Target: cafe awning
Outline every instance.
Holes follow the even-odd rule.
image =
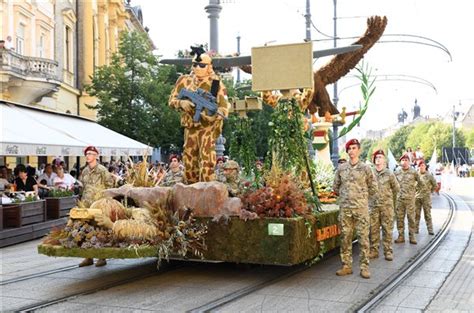
[[[102,126],[91,120],[78,116],[62,113],[54,112],[6,101],[0,100],[0,156],[81,156],[85,147],[91,145],[98,147],[102,156],[134,156],[151,155],[153,148]]]

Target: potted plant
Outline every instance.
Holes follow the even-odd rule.
[[[63,217],[68,216],[70,209],[76,206],[77,198],[72,190],[60,189],[53,189],[48,192],[48,197],[45,198],[46,202],[47,212],[47,217],[50,219],[57,219]]]
[[[15,199],[12,204],[4,205],[3,208],[3,215],[4,223],[6,227],[20,227],[25,225],[46,221],[45,200],[40,200],[34,195],[29,195],[20,199],[20,198]]]

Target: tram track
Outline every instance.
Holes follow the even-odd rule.
[[[439,245],[449,231],[451,225],[457,208],[456,204],[452,198],[446,194],[442,195],[448,200],[449,206],[448,217],[441,227],[441,229],[434,237],[427,246],[423,247],[418,254],[405,265],[395,274],[390,277],[380,286],[371,292],[372,296],[361,304],[359,303],[356,308],[352,307],[351,311],[365,312],[370,311],[374,308],[382,301],[414,271],[423,264]],[[245,297],[266,287],[270,286],[307,270],[312,266],[303,264],[286,268],[283,268],[273,275],[252,285],[247,286],[232,292],[191,309],[185,312],[212,312]],[[172,264],[157,272],[156,270],[143,273],[98,286],[72,294],[26,306],[15,310],[17,312],[30,312],[64,302],[119,286],[135,282],[151,277],[182,268],[186,265],[181,263],[179,264]],[[72,266],[58,269],[17,278],[17,281],[30,279],[41,276],[45,276],[52,273],[46,273],[54,271],[58,272],[70,270]],[[328,252],[321,260],[327,259],[337,254],[338,248]],[[13,283],[14,279],[2,282],[2,285],[6,284]]]
[[[14,312],[33,312],[37,310],[51,306],[59,303],[68,301],[83,296],[89,295],[101,291],[135,282],[143,279],[167,273],[172,271],[177,270],[185,266],[184,264],[175,262],[174,264],[163,264],[161,269],[157,271],[155,267],[149,271],[137,275],[131,276],[115,281],[110,282],[88,289],[84,290],[64,296],[39,302],[19,308],[15,309]]]
[[[403,268],[388,279],[388,281],[374,291],[374,295],[367,300],[352,311],[363,312],[368,312],[375,307],[395,288],[403,281],[429,257],[439,245],[448,232],[453,220],[456,209],[456,204],[452,198],[446,194],[442,195],[448,200],[450,208],[447,219],[436,236],[431,240],[429,244],[420,251],[415,258],[409,261]],[[279,274],[262,282],[249,286],[228,294],[220,298],[211,301],[205,304],[187,311],[188,313],[207,312],[212,312],[238,300],[250,294],[304,271],[310,268],[310,266],[302,265],[290,269],[283,274]],[[330,257],[336,253],[337,249],[329,252],[323,259]]]
[[[387,279],[380,287],[376,288],[371,297],[367,299],[352,310],[350,311],[361,312],[369,312],[373,310],[413,273],[417,269],[427,261],[429,257],[437,248],[448,233],[452,224],[457,208],[456,204],[452,197],[447,194],[442,195],[448,200],[450,209],[446,220],[440,230],[435,236],[418,254],[396,273]]]
[[[73,265],[54,269],[40,272],[38,273],[34,273],[27,275],[16,277],[9,279],[4,280],[0,282],[0,286],[3,286],[19,282],[36,278],[41,277],[47,276],[49,275],[67,271],[74,269],[78,269],[79,268],[77,264]]]
[[[309,269],[313,264],[300,264],[288,268],[287,267],[285,271],[258,283],[240,289],[232,292],[217,299],[208,302],[204,304],[194,308],[186,311],[186,313],[208,312],[212,312],[217,309],[236,301],[252,293],[279,282],[289,278],[304,271]],[[325,260],[334,256],[339,253],[339,247],[326,253],[318,262]],[[357,243],[357,240],[353,240],[353,244]]]

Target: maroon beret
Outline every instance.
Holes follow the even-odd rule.
[[[219,162],[220,161],[225,162],[225,158],[223,156],[219,156],[221,157],[218,157],[216,161]]]
[[[97,153],[98,154],[99,154],[99,150],[94,146],[87,146],[84,151],[84,155],[88,154],[86,153],[90,151]]]
[[[180,159],[179,155],[175,154],[171,154],[169,157],[169,162],[170,162],[174,159],[178,159],[176,160],[180,161]]]
[[[409,157],[407,153],[404,153],[399,159],[400,162],[402,160],[405,159],[409,160]]]
[[[358,145],[360,148],[360,142],[356,139],[352,139],[348,141],[345,145],[346,152],[347,152],[350,146],[353,145]]]
[[[381,149],[379,149],[375,151],[372,156],[373,163],[375,163],[375,159],[377,155],[381,155],[385,156],[385,154],[383,150]]]

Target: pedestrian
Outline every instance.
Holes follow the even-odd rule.
[[[418,165],[419,169],[419,173],[421,182],[417,185],[415,205],[415,220],[416,228],[415,233],[418,234],[419,232],[419,226],[421,215],[421,210],[423,209],[424,218],[426,223],[429,235],[434,235],[431,213],[432,204],[431,195],[432,192],[436,191],[437,187],[436,181],[432,174],[426,169],[426,165],[424,161],[420,161]]]
[[[333,190],[339,196],[341,235],[341,247],[340,254],[343,267],[336,272],[336,275],[341,276],[352,274],[352,241],[355,227],[357,232],[360,249],[360,274],[363,278],[370,279],[369,262],[369,254],[370,248],[369,235],[370,221],[368,207],[368,202],[369,196],[375,196],[377,192],[377,184],[373,173],[369,166],[359,160],[360,150],[360,142],[356,139],[351,139],[346,143],[345,147],[349,157],[349,162],[339,165],[335,175]]]
[[[382,242],[385,259],[392,262],[393,258],[392,238],[394,219],[394,198],[400,190],[398,182],[394,174],[387,167],[384,151],[380,149],[373,153],[372,160],[375,165],[374,174],[378,184],[378,193],[375,197],[371,197],[369,201],[370,223],[370,235],[371,247],[370,258],[379,258],[380,234],[380,228],[382,228]]]
[[[410,160],[408,155],[404,154],[400,158],[401,167],[395,174],[396,177],[400,186],[400,191],[397,198],[396,210],[397,218],[397,227],[399,235],[395,243],[405,243],[405,215],[408,219],[409,239],[410,244],[417,244],[415,236],[415,193],[417,184],[421,182],[418,172],[410,166]]]
[[[113,187],[114,183],[113,177],[109,173],[107,169],[102,165],[98,163],[99,151],[95,146],[89,146],[84,149],[84,154],[86,158],[87,165],[83,170],[79,179],[83,185],[83,194],[81,200],[87,208],[94,202],[96,201],[104,189]],[[93,265],[93,258],[85,258],[79,265],[80,267]],[[98,259],[96,263],[96,267],[105,266],[107,263],[105,259]]]

